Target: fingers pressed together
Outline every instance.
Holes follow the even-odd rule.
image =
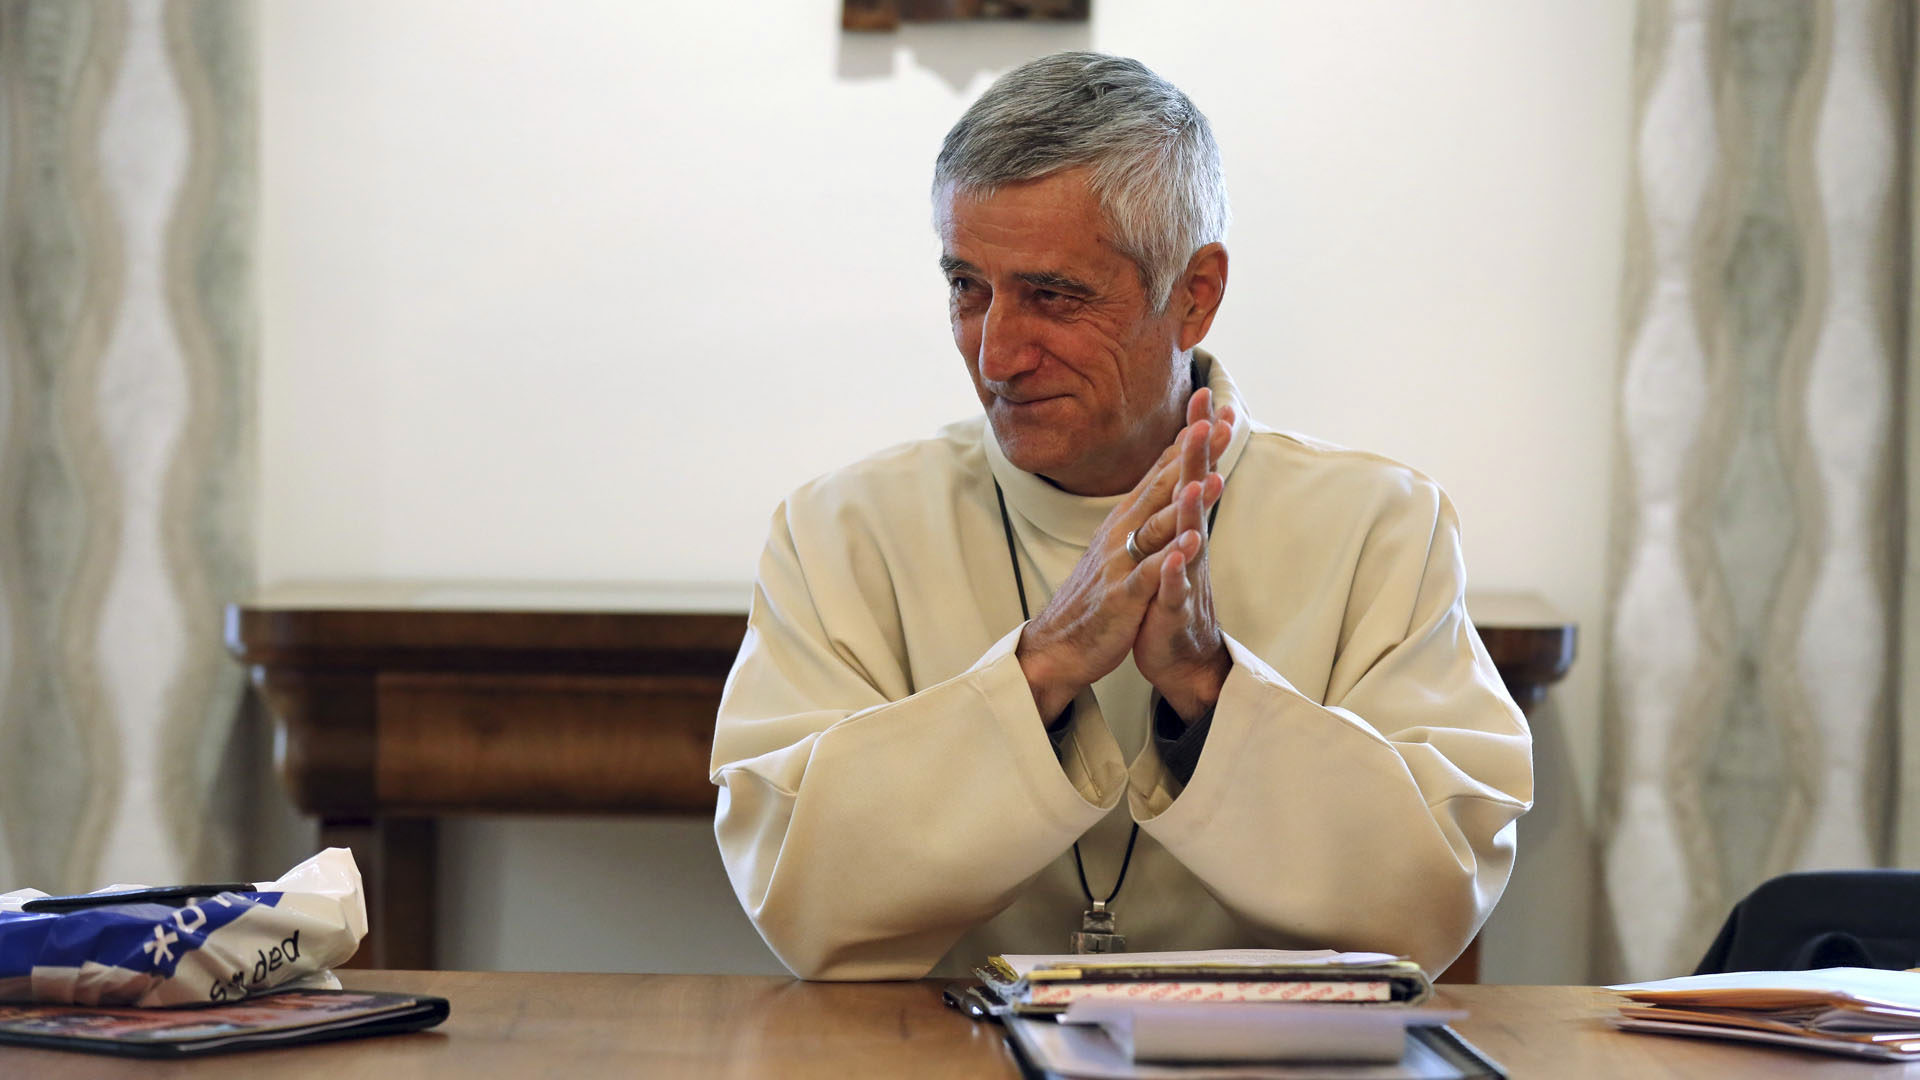
[[[1188,423],[1143,481],[1136,508],[1155,507],[1134,529],[1135,545],[1143,556],[1151,556],[1171,547],[1177,549],[1167,561],[1176,565],[1169,571],[1164,564],[1157,568],[1165,576],[1183,572],[1197,554],[1204,537],[1207,512],[1216,504],[1224,490],[1225,479],[1213,470],[1232,437],[1233,409],[1225,406],[1218,418],[1208,418],[1210,392],[1203,387],[1189,400]]]

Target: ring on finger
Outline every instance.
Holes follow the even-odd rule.
[[[1127,552],[1136,564],[1142,562],[1147,556],[1139,547],[1136,539],[1137,529],[1128,533],[1125,539],[1125,547]]]

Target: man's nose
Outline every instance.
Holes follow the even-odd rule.
[[[1033,369],[1038,363],[1039,350],[1035,348],[1020,313],[1012,305],[996,299],[989,307],[982,320],[978,368],[982,379],[991,382],[1007,382]]]

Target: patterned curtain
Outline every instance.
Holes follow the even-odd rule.
[[[1920,868],[1920,524],[1910,517],[1905,533],[1905,571],[1902,578],[1900,762],[1896,824],[1895,864],[1909,868]],[[1911,41],[1908,56],[1916,61],[1909,70],[1906,161],[1908,189],[1907,340],[1906,387],[1920,382],[1920,14],[1910,14]],[[1920,506],[1920,409],[1906,411],[1905,496],[1907,507]]]
[[[208,880],[239,872],[252,771],[235,767],[245,750],[241,672],[221,651],[220,604],[251,586],[250,488],[253,463],[255,96],[250,10],[242,0],[0,0],[0,888],[88,889],[112,881]]]
[[[1884,866],[1911,827],[1914,768],[1899,768],[1897,666],[1906,515],[1904,374],[1909,347],[1914,54],[1911,0],[1649,0],[1641,5],[1635,52],[1635,136],[1624,313],[1602,783],[1600,977],[1653,978],[1690,972],[1732,904],[1763,879],[1792,869]]]

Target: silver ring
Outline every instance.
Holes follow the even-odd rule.
[[[1136,540],[1136,530],[1128,532],[1125,541],[1125,548],[1136,564],[1144,561],[1147,556],[1138,546]]]

